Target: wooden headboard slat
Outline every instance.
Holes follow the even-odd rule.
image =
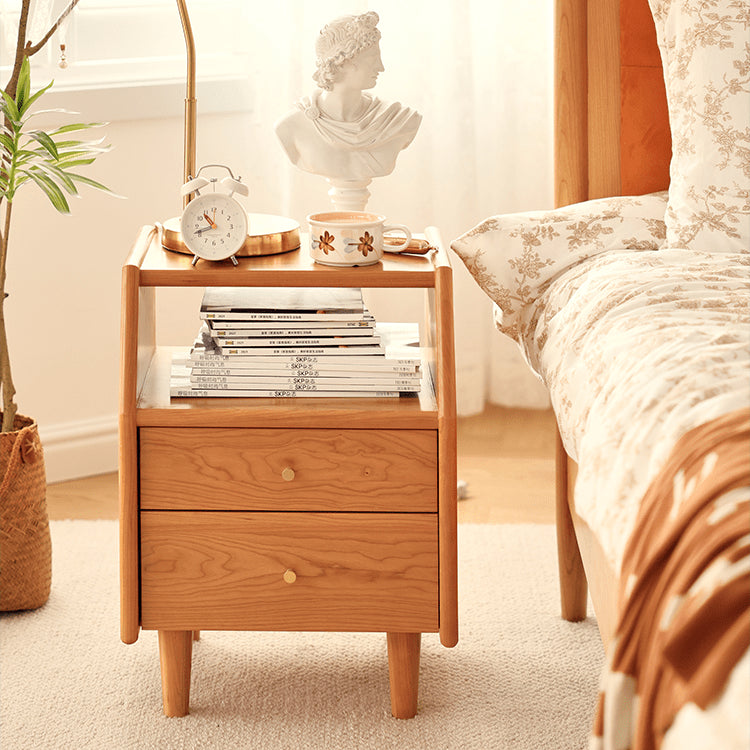
[[[660,57],[653,23],[647,0],[556,0],[555,148],[555,202],[558,206],[605,196],[642,194],[668,188],[671,144],[665,91]]]
[[[586,0],[559,0],[556,4],[555,31],[555,101],[554,105],[555,153],[555,205],[560,206],[585,200],[588,196],[587,119]]]
[[[588,172],[589,178],[588,199],[620,194],[620,164],[619,155],[620,133],[620,74],[618,49],[620,43],[619,0],[598,0],[588,3],[587,22],[588,90]]]

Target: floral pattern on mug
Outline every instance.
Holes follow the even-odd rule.
[[[367,257],[368,253],[373,251],[373,236],[369,234],[369,232],[365,231],[363,236],[359,238],[359,242],[357,247],[364,257]]]
[[[323,235],[319,236],[318,240],[316,242],[317,246],[326,254],[334,251],[333,241],[335,240],[335,236],[331,235],[328,231],[324,231]]]

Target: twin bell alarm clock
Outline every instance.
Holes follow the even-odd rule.
[[[190,177],[179,192],[184,197],[195,194],[185,205],[181,216],[167,220],[163,225],[157,224],[164,249],[193,255],[192,266],[200,260],[215,261],[231,260],[234,265],[238,265],[237,257],[278,254],[296,249],[300,246],[299,223],[285,217],[266,214],[249,214],[234,195],[248,196],[248,188],[239,177],[235,178],[230,168],[220,164],[207,164],[200,168],[195,177]],[[225,170],[228,174],[222,178],[202,176],[202,172],[210,168]]]
[[[230,259],[237,265],[236,254],[244,245],[248,232],[248,220],[246,211],[234,197],[236,193],[247,197],[249,191],[239,178],[235,179],[230,169],[222,165],[206,165],[199,170],[197,175],[182,186],[180,194],[184,197],[196,192],[196,196],[186,205],[180,218],[180,231],[183,242],[188,251],[194,255],[193,265],[200,259],[215,261]],[[202,177],[200,172],[209,167],[221,167],[230,173],[219,182],[229,192],[216,192],[218,179]],[[211,185],[211,190],[201,194],[201,190]]]

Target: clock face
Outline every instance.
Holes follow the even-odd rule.
[[[235,254],[244,244],[247,234],[247,215],[242,206],[227,194],[219,193],[208,193],[194,198],[184,209],[180,223],[180,229],[183,241],[189,251],[200,258],[208,260],[224,260]]]

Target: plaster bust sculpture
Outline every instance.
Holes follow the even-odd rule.
[[[380,32],[376,26],[379,19],[377,13],[371,11],[358,15],[344,16],[333,21],[322,29],[316,44],[316,72],[313,77],[319,88],[298,101],[295,109],[276,123],[275,130],[290,161],[302,170],[327,177],[335,192],[364,191],[364,202],[369,194],[365,188],[372,178],[387,175],[393,171],[399,152],[411,143],[421,123],[421,114],[398,103],[389,103],[365,92],[374,87],[379,73],[384,70],[380,54]],[[340,206],[348,208],[364,208],[364,204],[345,203]]]

